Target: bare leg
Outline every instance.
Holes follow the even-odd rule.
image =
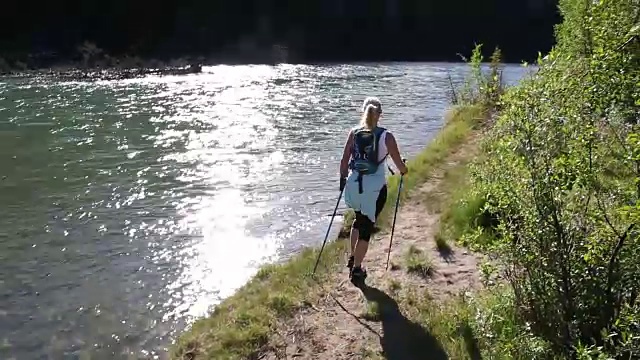
[[[353,226],[355,225],[353,223],[351,227],[350,238],[350,256],[354,256],[359,235],[359,230]]]
[[[354,267],[361,267],[362,262],[368,250],[369,242],[370,241],[360,240],[357,243],[354,254]]]

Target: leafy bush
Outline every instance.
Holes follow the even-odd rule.
[[[499,240],[485,243],[487,248],[499,255],[508,281],[513,289],[515,307],[521,320],[530,324],[533,333],[551,344],[556,353],[564,358],[614,357],[627,358],[640,356],[640,306],[637,301],[640,284],[640,246],[637,225],[640,219],[640,46],[637,42],[640,7],[637,0],[559,0],[564,22],[557,27],[557,45],[547,56],[538,60],[539,71],[505,93],[499,104],[502,110],[484,146],[485,154],[483,162],[472,169],[474,192],[484,197],[484,211],[497,218],[493,231]],[[481,99],[488,103],[498,103],[492,95]]]
[[[464,83],[461,88],[456,91],[456,89],[451,78],[449,78],[451,86],[451,100],[453,104],[476,105],[480,105],[487,109],[496,109],[499,105],[499,99],[505,88],[502,79],[502,74],[501,51],[497,46],[491,55],[488,72],[482,70],[482,66],[484,58],[482,54],[482,44],[476,44],[469,60],[463,56],[460,57],[470,66],[470,72],[465,79]]]

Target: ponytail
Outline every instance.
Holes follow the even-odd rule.
[[[372,103],[366,105],[361,121],[361,126],[371,130],[377,126],[377,124],[380,112],[380,108]]]

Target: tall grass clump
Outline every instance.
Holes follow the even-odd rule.
[[[452,104],[474,105],[483,107],[486,109],[493,110],[499,108],[499,100],[505,89],[502,77],[503,68],[501,51],[497,46],[493,51],[488,64],[488,71],[483,70],[482,66],[484,59],[482,52],[482,44],[476,44],[469,59],[461,55],[461,57],[469,65],[469,73],[465,78],[464,82],[458,90],[449,77],[451,87],[450,92],[450,96]]]

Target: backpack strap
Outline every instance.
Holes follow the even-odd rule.
[[[388,155],[387,153],[380,161],[377,161],[377,159],[379,148],[379,142],[382,135],[387,129],[383,127],[377,127],[374,129],[375,139],[376,139],[375,146],[375,150],[376,160],[378,165],[382,164],[386,159]]]

